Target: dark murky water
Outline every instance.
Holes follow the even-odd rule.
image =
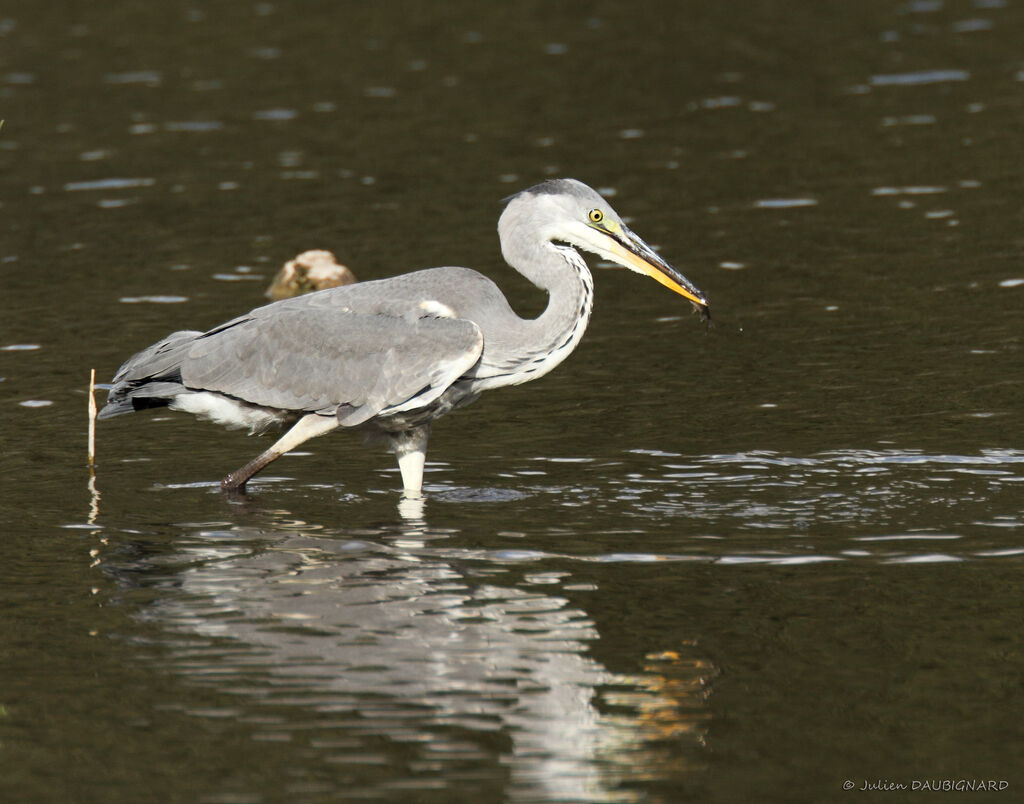
[[[56,9],[13,0],[0,13],[0,275],[5,303],[0,338],[3,600],[0,738],[7,801],[840,801],[844,782],[905,784],[886,800],[918,799],[911,785],[1005,781],[994,801],[1020,798],[1024,486],[1020,128],[1024,105],[1024,9],[1017,0],[839,3],[784,8],[774,3],[388,6],[113,2]],[[543,302],[499,260],[494,227],[502,197],[549,175],[572,175],[604,190],[636,229],[710,294],[717,324],[706,333],[671,294],[632,275],[598,268],[596,313],[578,354],[544,381],[495,393],[435,426],[424,506],[400,505],[392,458],[339,435],[278,462],[243,501],[223,498],[214,481],[261,449],[257,442],[172,413],[103,422],[95,484],[85,468],[85,386],[91,366],[106,380],[125,356],[176,328],[204,328],[253,307],[278,265],[305,248],[331,248],[364,279],[436,264],[468,264],[492,274],[524,313]]]

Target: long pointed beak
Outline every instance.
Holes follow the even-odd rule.
[[[606,247],[616,260],[625,267],[648,276],[690,301],[703,317],[710,318],[709,303],[705,294],[701,291],[675,268],[662,258],[639,237],[625,226],[616,227],[614,231],[595,224],[594,228],[606,235],[608,239]]]

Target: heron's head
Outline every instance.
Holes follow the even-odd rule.
[[[652,278],[690,301],[703,317],[709,317],[708,298],[676,269],[661,257],[626,225],[606,200],[590,187],[574,179],[556,179],[543,182],[512,197],[505,214],[515,216],[519,225],[530,225],[544,240],[563,242],[591,252],[609,261]]]

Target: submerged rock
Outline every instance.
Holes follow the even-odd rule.
[[[300,295],[322,289],[352,284],[358,281],[352,271],[347,267],[338,263],[334,253],[324,250],[310,250],[302,253],[285,264],[275,277],[265,295],[274,300],[282,299]]]

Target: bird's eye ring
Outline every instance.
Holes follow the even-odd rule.
[[[601,223],[604,218],[603,212],[599,209],[592,209],[589,213],[589,218],[592,223],[596,224]]]

